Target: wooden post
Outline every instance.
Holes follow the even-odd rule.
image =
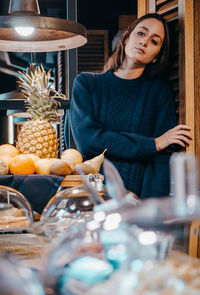
[[[194,50],[194,58],[193,62],[194,62],[193,66],[194,72],[194,80],[193,84],[195,93],[194,96],[194,113],[189,115],[191,116],[193,115],[195,135],[194,145],[193,150],[196,146],[196,151],[195,155],[196,155],[198,161],[199,173],[199,184],[200,182],[200,126],[200,105],[199,101],[200,93],[200,79],[199,75],[200,67],[199,63],[200,55],[200,31],[199,27],[200,23],[199,19],[200,5],[199,0],[193,0],[193,25],[194,43],[193,41],[191,45],[195,47],[190,50]],[[191,223],[189,246],[189,255],[196,257],[200,257],[200,249],[199,244],[200,246],[200,220],[196,220]],[[188,118],[188,122],[192,122],[192,118]],[[190,16],[192,12],[189,11]],[[193,51],[191,51],[192,56]],[[188,107],[189,109],[189,104]]]
[[[199,240],[200,232],[199,234],[200,228],[200,220],[194,220],[191,224],[190,228],[189,241],[189,255],[194,257],[198,257],[199,245]]]
[[[145,14],[148,13],[148,6],[149,8],[148,2],[150,1],[146,0],[139,0],[138,2],[138,6],[137,17],[139,18]]]
[[[191,132],[193,137],[193,140],[191,144],[187,149],[187,151],[192,153],[195,154],[195,110],[194,87],[194,0],[185,0],[185,93],[186,123],[188,125],[192,128]]]
[[[195,119],[195,134],[196,152],[196,156],[198,161],[199,173],[199,187],[200,185],[200,73],[200,44],[200,21],[199,17],[200,11],[200,2],[199,0],[195,0],[194,13],[194,31],[195,29],[194,36],[195,40],[194,41],[195,50],[194,54],[195,62],[194,60],[195,65],[194,69],[195,73],[195,82],[194,80],[195,88],[195,115],[194,113]]]
[[[199,96],[200,92],[199,89],[200,85],[199,72],[199,62],[200,50],[199,43],[200,39],[199,24],[199,18],[198,13],[200,9],[199,0],[185,0],[185,81],[186,85],[185,88],[186,94],[185,98],[186,116],[186,124],[192,127],[193,142],[187,150],[188,151],[196,155],[198,162],[200,162],[199,155],[199,121],[198,123],[200,109],[199,104]],[[196,220],[191,223],[189,246],[189,255],[196,257],[198,257],[199,248],[200,226],[200,220]]]

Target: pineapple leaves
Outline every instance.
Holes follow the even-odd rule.
[[[58,92],[51,88],[52,84],[50,82],[51,71],[46,72],[42,64],[39,66],[30,65],[29,69],[29,73],[24,73],[20,72],[20,76],[18,76],[18,84],[21,91],[26,99],[26,109],[33,119],[40,118],[53,122],[57,120],[57,112],[56,110],[61,103],[55,100],[57,98],[62,99],[66,99],[65,95]]]

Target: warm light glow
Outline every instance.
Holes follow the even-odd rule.
[[[98,222],[94,221],[91,221],[87,223],[87,229],[91,231],[95,230],[99,228],[100,228],[100,224]]]
[[[94,219],[95,221],[100,222],[104,220],[105,220],[106,216],[105,212],[101,211],[94,213]]]
[[[83,205],[85,206],[89,206],[90,204],[89,200],[85,200],[84,202],[83,200]]]
[[[30,36],[34,31],[34,27],[15,27],[16,32],[20,35],[24,37]]]
[[[114,214],[110,214],[106,216],[106,219],[103,225],[104,229],[107,230],[113,230],[118,228],[121,221],[121,215],[118,213],[112,213]]]
[[[138,237],[139,242],[143,245],[151,245],[155,243],[156,243],[157,239],[157,236],[155,232],[151,231],[143,231],[145,232],[141,232]]]

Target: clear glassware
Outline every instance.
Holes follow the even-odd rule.
[[[63,233],[62,237],[57,238],[54,242],[47,260],[41,277],[46,293],[54,295],[65,294],[65,292],[69,292],[69,294],[76,294],[76,290],[74,293],[70,293],[70,287],[68,290],[68,285],[66,285],[66,281],[69,275],[73,277],[76,272],[76,275],[84,280],[89,280],[96,279],[95,274],[93,278],[91,270],[92,265],[94,268],[94,262],[101,263],[101,261],[105,261],[111,269],[110,264],[106,262],[106,260],[101,243],[100,243],[96,229],[92,230],[87,228],[87,222],[83,223],[78,225],[75,224],[71,226],[70,231],[68,231],[67,235]],[[72,270],[72,274],[68,274],[69,269]],[[89,262],[89,269],[87,267]],[[84,264],[86,267],[84,270]],[[80,277],[82,273],[83,277]],[[58,239],[60,241],[57,243]],[[84,257],[86,259],[84,262]]]
[[[45,289],[49,290],[49,294],[65,295],[70,294],[76,295],[81,294],[89,294],[91,288],[99,284],[104,284],[107,280],[112,280],[112,276],[117,272],[126,273],[131,270],[134,261],[139,260],[142,262],[149,260],[154,261],[161,261],[165,260],[170,250],[173,243],[173,237],[168,234],[158,232],[146,231],[134,225],[134,226],[121,222],[121,215],[117,212],[106,215],[95,212],[92,219],[86,221],[80,226],[72,225],[67,235],[63,235],[63,239],[52,248],[45,267],[43,275],[43,281]]]
[[[183,247],[185,235],[188,240],[188,234],[185,229],[193,219],[199,216],[198,197],[192,177],[194,165],[186,165],[187,185],[187,191],[184,201],[188,208],[193,208],[190,203],[192,199],[188,196],[194,195],[197,207],[195,211],[188,210],[182,215],[177,213],[178,202],[175,195],[157,199],[153,198],[135,204],[126,194],[123,199],[124,192],[115,183],[116,178],[111,179],[112,173],[110,173],[109,194],[113,194],[113,198],[101,204],[93,205],[93,211],[89,219],[85,219],[81,226],[71,226],[68,233],[63,239],[51,252],[48,260],[44,277],[44,285],[51,294],[64,295],[78,294],[97,295],[115,294],[120,295],[162,295],[199,294],[200,286],[198,279],[200,272],[200,266],[190,261],[179,261],[179,256],[183,258],[183,253],[177,247],[177,240]],[[174,248],[174,241],[177,248]]]
[[[86,186],[81,186],[64,189],[56,193],[56,194],[48,203],[45,207],[42,213],[40,218],[40,222],[34,226],[33,230],[36,234],[41,235],[47,236],[51,238],[63,233],[67,234],[71,229],[72,225],[80,226],[89,220],[93,218],[93,208],[96,204],[95,198],[98,199],[98,203],[104,202],[104,199],[108,198],[105,188],[103,184],[103,177],[99,174],[94,175],[88,175],[88,181],[92,188],[93,194],[95,194],[95,197],[89,192]]]
[[[127,206],[130,207],[138,205],[140,200],[131,192],[127,192],[124,198],[119,200],[118,197],[114,198],[112,193],[110,195],[111,189],[107,190],[108,186],[103,184],[104,177],[100,174],[89,174],[86,178],[84,174],[82,179],[84,184],[83,186],[66,189],[58,192],[48,203],[41,214],[40,223],[34,229],[37,234],[46,235],[50,237],[56,236],[60,233],[69,231],[72,225],[83,223],[93,218],[93,212],[96,212],[97,206],[101,212],[101,210],[105,211],[110,209],[115,211],[119,207]],[[119,183],[117,186],[116,181],[117,177],[112,177],[117,173],[109,166],[104,170],[108,170],[111,175],[109,178],[109,183],[112,187],[116,186],[116,191],[112,190],[114,193],[122,195],[122,192],[118,193],[119,189]]]
[[[32,225],[34,218],[31,206],[27,199],[18,191],[12,188],[5,186],[0,186],[0,206],[5,209],[3,211],[1,208],[0,215],[0,232],[13,232],[26,230],[28,228]]]
[[[188,295],[186,294],[199,295],[200,286],[198,282],[199,271],[198,267],[196,267],[189,262],[180,263],[171,261],[158,262],[146,261],[142,261],[138,259],[134,261],[133,265],[131,270],[124,272],[120,270],[115,272],[110,279],[97,284],[92,286],[86,295],[107,295],[111,294],[122,295],[170,295],[168,294],[177,295]]]
[[[200,214],[200,201],[198,189],[198,168],[197,161],[194,155],[181,152],[183,153],[175,153],[171,156],[170,161],[170,174],[171,178],[170,189],[170,193],[173,197],[174,203],[173,202],[174,208],[174,215],[180,218],[188,218],[193,219]]]
[[[5,214],[5,210],[7,210],[13,207],[11,206],[13,205],[6,203],[0,203],[0,216],[3,216]]]
[[[44,290],[35,272],[34,272],[29,268],[28,268],[11,255],[5,254],[0,257],[0,293],[4,295],[45,295]]]

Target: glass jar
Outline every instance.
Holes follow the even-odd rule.
[[[100,203],[104,202],[108,197],[105,187],[103,183],[103,177],[99,174],[94,175],[87,175],[89,184],[92,188],[96,198],[90,194],[86,186],[81,186],[64,189],[56,193],[56,194],[48,203],[45,207],[41,215],[40,220],[40,228],[38,228],[38,231],[43,230],[43,233],[49,236],[54,236],[60,233],[69,231],[72,225],[76,224],[77,225],[82,224],[93,217],[93,208],[96,204],[95,198]]]
[[[2,208],[4,208],[5,209],[0,211],[0,232],[14,232],[26,230],[28,228],[32,225],[34,218],[33,214],[32,209],[27,199],[18,191],[12,188],[5,186],[0,186],[0,204]]]

